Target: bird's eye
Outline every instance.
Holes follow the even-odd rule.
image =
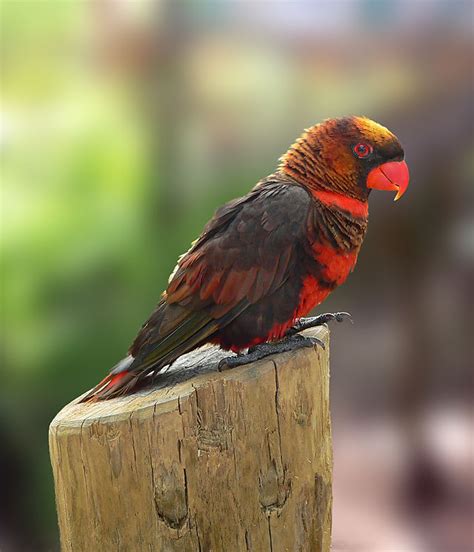
[[[373,148],[370,144],[360,143],[359,143],[354,146],[353,150],[356,156],[362,159],[367,157],[373,152]]]

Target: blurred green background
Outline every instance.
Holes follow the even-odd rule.
[[[470,550],[471,447],[469,405],[472,388],[472,313],[469,309],[474,251],[472,78],[473,74],[472,1],[445,1],[185,2],[3,0],[1,7],[2,118],[1,125],[1,268],[2,272],[0,422],[0,551],[58,550],[53,488],[47,445],[48,424],[62,406],[99,381],[124,352],[159,297],[178,255],[186,249],[218,205],[249,190],[259,178],[273,172],[278,158],[306,126],[335,115],[364,114],[391,128],[404,144],[412,176],[410,189],[401,202],[394,205],[387,194],[372,194],[369,233],[355,273],[319,310],[350,310],[357,324],[332,328],[332,385],[335,449],[334,550],[348,542],[362,550],[453,550]],[[380,481],[364,499],[354,489],[372,480],[379,469]]]

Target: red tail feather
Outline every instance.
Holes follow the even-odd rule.
[[[82,398],[80,402],[92,402],[112,398],[124,394],[133,387],[137,379],[137,374],[125,371],[114,375],[110,374],[108,375],[91,390],[86,396]]]

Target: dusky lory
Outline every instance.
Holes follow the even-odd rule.
[[[207,343],[215,343],[225,349],[240,353],[248,348],[250,353],[228,358],[228,365],[242,364],[278,351],[313,345],[313,340],[296,333],[300,329],[343,317],[329,314],[307,319],[303,318],[345,280],[354,267],[367,230],[370,189],[395,191],[397,201],[407,189],[409,176],[403,150],[396,136],[383,126],[365,117],[351,116],[327,120],[306,130],[281,158],[277,171],[262,180],[246,195],[220,207],[187,252],[180,257],[157,306],[136,337],[129,350],[129,355],[118,363],[104,379],[84,397],[82,401],[106,399],[129,393],[176,360],[181,355]]]

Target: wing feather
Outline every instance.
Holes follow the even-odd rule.
[[[220,329],[233,320],[249,306],[279,289],[288,279],[291,266],[298,254],[297,244],[306,238],[306,221],[311,201],[307,192],[293,182],[282,181],[280,175],[258,186],[246,196],[219,209],[202,234],[187,253],[181,257],[161,301],[156,310],[141,330],[130,350],[134,359],[130,370],[144,372],[156,370],[209,339]]]

